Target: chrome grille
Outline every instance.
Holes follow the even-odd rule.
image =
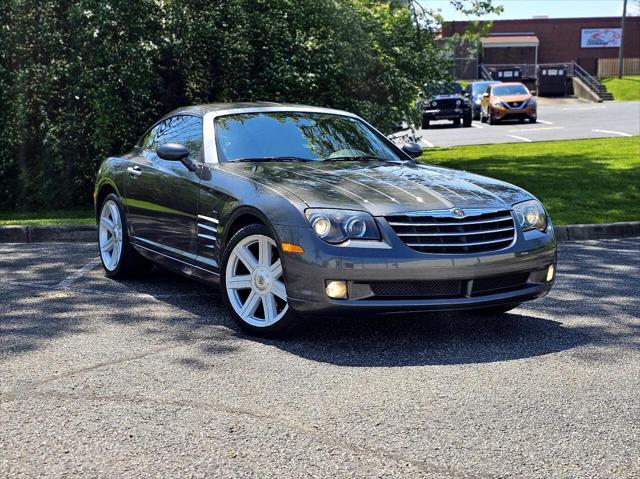
[[[403,242],[413,249],[424,253],[459,254],[493,251],[505,248],[513,242],[515,235],[515,224],[510,211],[497,211],[495,212],[481,212],[469,214],[462,218],[454,217],[452,213],[428,215],[418,214],[411,214],[387,216],[386,220]]]

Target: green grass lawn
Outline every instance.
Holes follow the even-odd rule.
[[[543,201],[555,224],[597,223],[640,220],[640,137],[615,138],[509,144],[427,149],[421,157],[421,161],[451,168],[461,169],[506,181],[526,189]]]
[[[616,78],[618,77],[605,79],[601,82],[606,86],[608,91],[612,93],[616,101],[640,101],[640,76],[625,76],[621,79]]]
[[[0,226],[5,225],[57,225],[62,224],[85,225],[90,225],[95,224],[95,219],[93,215],[93,211],[88,209],[76,209],[72,210],[53,210],[30,212],[14,212],[0,211]]]

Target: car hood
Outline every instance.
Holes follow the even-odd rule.
[[[494,97],[496,100],[508,102],[518,102],[525,101],[531,98],[531,95],[527,94],[519,94],[517,95],[510,95],[496,96]]]
[[[233,169],[242,176],[299,198],[310,207],[365,210],[376,216],[412,211],[439,210],[455,208],[509,208],[512,204],[532,198],[526,191],[504,182],[465,172],[427,165],[386,163],[380,162],[338,161],[334,162],[250,163],[227,163],[224,167]]]
[[[456,94],[440,94],[438,95],[434,95],[428,100],[452,99],[462,99],[463,97],[462,95]]]

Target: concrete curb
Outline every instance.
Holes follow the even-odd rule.
[[[0,243],[23,243],[46,242],[89,242],[97,240],[97,226],[66,225],[46,226],[17,226],[0,226]],[[556,239],[560,242],[571,241],[640,237],[640,221],[600,224],[590,224],[555,226]]]
[[[613,239],[635,237],[640,237],[640,221],[624,222],[598,224],[585,224],[573,225],[555,226],[556,239],[560,242],[569,241],[606,239]]]
[[[59,225],[43,226],[29,225],[25,226],[19,225],[13,226],[4,226],[0,227],[0,243],[23,243],[46,242],[89,242],[97,240],[97,227],[89,225],[84,226],[80,225]]]

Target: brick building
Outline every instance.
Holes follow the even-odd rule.
[[[621,17],[575,18],[563,18],[559,19],[534,17],[530,19],[508,20],[497,20],[492,23],[489,36],[482,39],[482,47],[479,53],[480,61],[486,64],[525,64],[532,65],[576,62],[591,74],[597,74],[598,59],[618,57],[619,32]],[[640,17],[627,17],[625,24],[624,43],[624,58],[640,58]],[[471,22],[461,21],[452,22],[443,24],[442,34],[445,38],[464,33]]]

